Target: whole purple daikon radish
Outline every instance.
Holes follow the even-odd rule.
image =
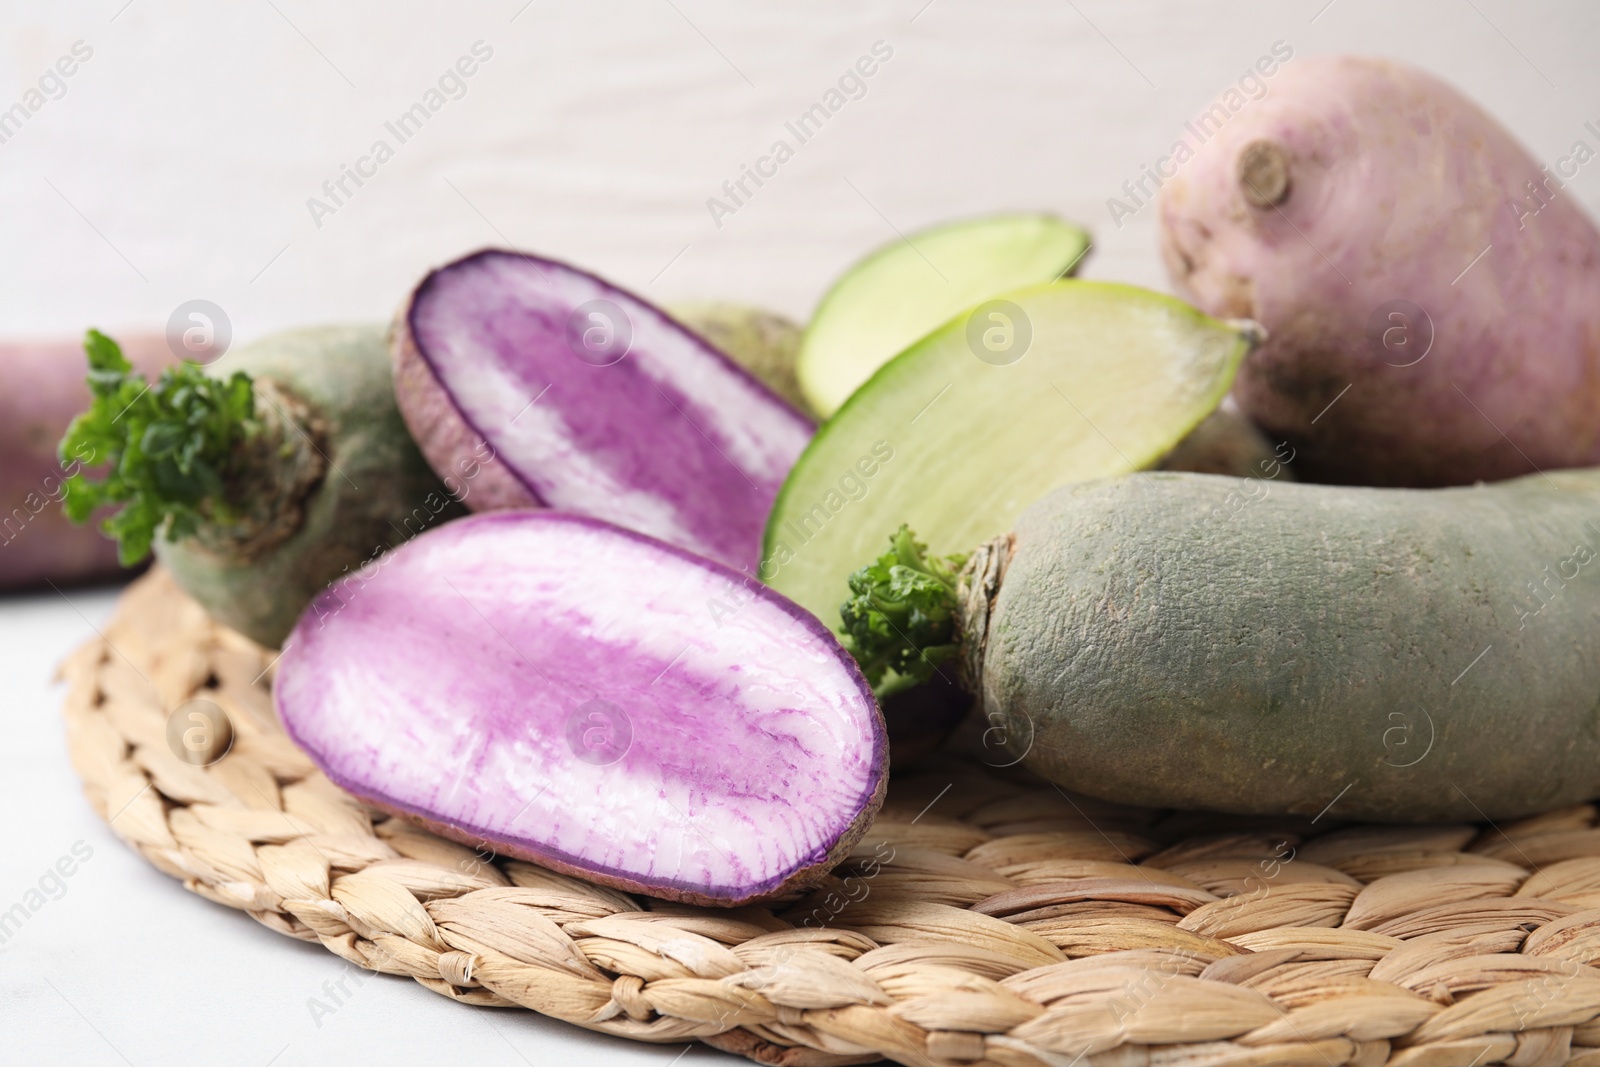
[[[859,841],[882,801],[887,775],[887,742],[878,706],[855,663],[821,622],[748,576],[654,539],[589,518],[545,510],[508,510],[466,517],[425,533],[326,590],[308,609],[285,645],[273,690],[277,711],[287,731],[334,783],[374,805],[459,841],[621,889],[695,904],[733,906],[812,885]]]
[[[811,436],[812,423],[727,357],[653,305],[598,278],[557,261],[487,249],[435,270],[420,283],[399,314],[393,338],[397,398],[406,422],[435,471],[447,479],[478,471],[474,495],[465,502],[475,510],[546,505],[635,529],[740,569],[757,567],[765,519],[783,478]]]
[[[1459,484],[1600,462],[1600,236],[1565,183],[1595,154],[1597,128],[1573,129],[1574,143],[1543,167],[1504,127],[1459,91],[1432,75],[1391,60],[1320,56],[1285,63],[1256,100],[1232,90],[1188,127],[1201,142],[1161,190],[1162,246],[1176,288],[1214,316],[1251,318],[1265,325],[1269,336],[1242,364],[1233,389],[1241,408],[1274,440],[1288,440],[1297,451],[1296,471],[1315,480],[1405,487]]]

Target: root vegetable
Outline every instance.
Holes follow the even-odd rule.
[[[1294,60],[1274,77],[1269,94],[1234,113],[1161,190],[1162,250],[1176,287],[1210,314],[1252,318],[1267,327],[1268,339],[1243,365],[1233,391],[1242,409],[1276,440],[1287,439],[1307,477],[1335,482],[1423,486],[1462,484],[1600,461],[1600,234],[1571,193],[1481,108],[1438,78],[1385,59],[1333,57]],[[1573,146],[1579,162],[1595,154],[1591,145]]]
[[[287,731],[335,783],[369,802],[465,843],[625,890],[704,905],[733,906],[812,885],[861,838],[882,800],[886,780],[886,743],[880,714],[857,667],[822,624],[740,574],[661,542],[587,518],[542,510],[487,513],[452,522],[392,552],[367,574],[347,578],[321,594],[300,622],[279,663],[273,698]],[[707,616],[710,602],[737,605],[728,615]]]
[[[1153,466],[1210,414],[1226,393],[1239,360],[1256,337],[1252,325],[1216,321],[1169,297],[1129,286],[1065,279],[1012,292],[950,322],[886,364],[819,431],[790,474],[769,518],[760,578],[824,619],[833,620],[849,574],[879,545],[884,530],[909,521],[940,553],[961,549],[1005,531],[1026,506],[1062,484]]]
[[[851,642],[864,662],[897,661],[910,673],[931,674],[927,661],[956,659],[988,722],[1027,766],[1066,787],[1115,801],[1154,806],[1314,816],[1336,801],[1339,817],[1397,821],[1505,819],[1586,800],[1600,792],[1600,660],[1592,654],[1600,608],[1600,471],[1584,469],[1467,488],[1412,490],[1280,484],[1195,474],[1144,473],[1059,489],[1026,511],[1010,534],[979,545],[956,582],[939,562],[896,551],[911,564],[892,587],[880,565],[853,578]],[[908,644],[886,627],[882,612],[923,620]]]
[[[0,398],[0,590],[83,582],[122,574],[115,546],[96,531],[69,523],[61,507],[66,479],[83,465],[78,457],[57,458],[56,447],[72,419],[91,399],[85,384],[82,340],[11,341],[0,346],[0,363],[7,371],[9,388]],[[125,340],[126,356],[143,371],[152,375],[174,360],[162,335],[132,334]]]
[[[474,509],[547,505],[637,529],[735,567],[755,568],[763,523],[783,477],[811,435],[810,422],[705,341],[644,300],[567,265],[522,254],[485,250],[435,270],[417,287],[397,320],[393,350],[399,406],[424,453],[441,474],[481,461],[483,490],[467,503]]]
[[[75,421],[61,447],[63,458],[88,453],[109,461],[105,481],[91,482],[81,474],[68,483],[67,513],[81,522],[102,503],[123,505],[105,524],[126,564],[139,561],[152,549],[187,591],[220,621],[265,645],[278,645],[312,597],[333,580],[429,526],[461,511],[455,499],[423,461],[395,409],[384,330],[378,326],[339,326],[287,331],[233,350],[203,370],[190,363],[149,384],[131,368],[110,339],[91,331],[88,347],[95,403]]]
[[[798,381],[812,411],[827,419],[886,362],[960,313],[1008,291],[1055,280],[1072,273],[1089,250],[1090,235],[1079,227],[1044,214],[1005,214],[947,223],[925,229],[872,252],[847,270],[822,299],[804,333],[797,363]]]

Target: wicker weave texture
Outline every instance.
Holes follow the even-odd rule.
[[[276,727],[269,699],[272,656],[210,620],[158,570],[126,591],[114,622],[63,665],[70,750],[89,799],[120,838],[193,892],[369,969],[404,976],[463,1003],[526,1009],[625,1038],[653,1042],[701,1041],[769,1064],[820,1065],[873,1062],[1010,1067],[1346,1067],[1600,1066],[1600,810],[1585,804],[1504,826],[1369,827],[1245,820],[1116,808],[956,761],[893,782],[884,811],[854,855],[818,890],[759,908],[705,910],[634,897],[463,847],[367,809],[331,785]],[[232,724],[232,748],[209,766],[180,759],[172,740],[174,712],[198,697],[223,708]]]

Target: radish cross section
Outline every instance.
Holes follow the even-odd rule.
[[[700,904],[733,906],[814,883],[858,841],[882,801],[888,748],[880,713],[859,670],[824,626],[797,606],[738,573],[660,542],[595,520],[547,511],[508,511],[470,517],[429,532],[322,594],[302,618],[279,664],[273,697],[286,730],[336,784],[368,802],[460,841],[629,891]]]
[[[551,260],[501,251],[483,251],[436,270],[423,280],[400,315],[393,343],[398,404],[424,455],[442,478],[476,479],[464,502],[474,510],[545,505],[595,517],[643,532],[735,567],[755,570],[766,516],[783,479],[811,436],[812,423],[723,354],[648,302],[581,271]]]

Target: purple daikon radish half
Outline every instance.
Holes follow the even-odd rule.
[[[284,728],[334,783],[367,802],[452,839],[628,891],[702,905],[733,906],[799,889],[817,881],[858,842],[882,802],[887,776],[887,738],[878,706],[856,664],[819,620],[757,581],[666,543],[589,518],[545,510],[509,510],[469,516],[424,534],[325,591],[302,616],[278,664],[273,697]]]
[[[392,340],[398,405],[425,457],[446,481],[475,480],[464,502],[474,510],[546,505],[638,530],[737,568],[756,569],[767,513],[788,470],[812,436],[811,422],[714,347],[649,303],[600,279],[558,262],[518,253],[486,249],[435,270],[420,283],[400,312]]]

